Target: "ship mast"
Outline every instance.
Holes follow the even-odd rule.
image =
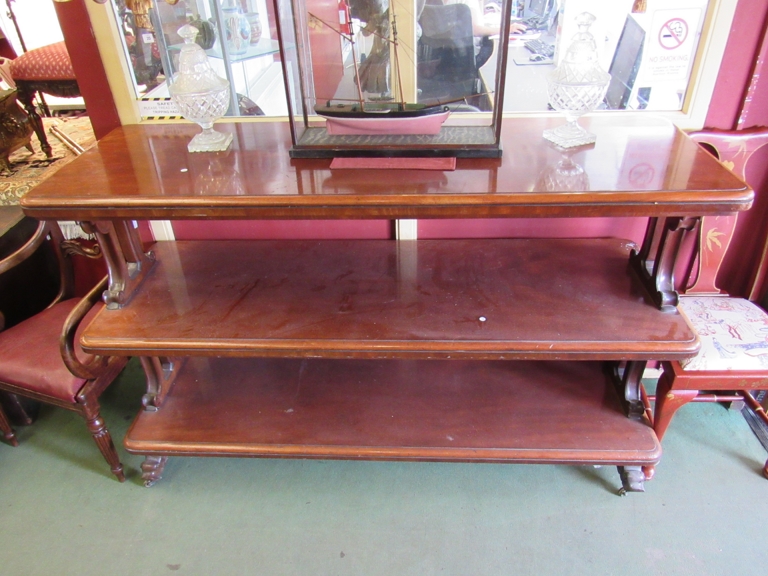
[[[350,43],[352,52],[352,56],[354,71],[354,81],[358,95],[358,99],[362,112],[364,109],[365,103],[362,88],[360,82],[358,63],[358,58],[356,48],[356,43],[354,39],[354,34],[352,30],[350,21],[345,22],[340,22],[341,25],[346,27],[350,30],[348,33],[338,30],[331,25],[309,11],[308,15],[313,19],[319,22],[331,30]]]
[[[394,7],[391,3],[390,10],[392,10],[392,18],[391,22],[392,32],[392,43],[394,48],[393,51],[395,63],[395,67],[397,76],[397,82],[400,99],[400,103],[401,109],[405,110],[405,101],[399,61],[399,46],[397,28],[396,17],[394,11]]]

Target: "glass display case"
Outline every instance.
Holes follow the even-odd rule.
[[[293,139],[292,157],[381,156],[422,156],[497,157],[501,155],[499,140],[512,2],[500,1],[494,24],[490,24],[479,2],[427,3],[423,0],[339,0],[330,4],[319,0],[275,0]]]
[[[177,31],[188,22],[199,30],[195,41],[205,50],[216,73],[229,81],[232,88],[228,116],[283,115],[287,113],[283,94],[275,94],[275,85],[282,86],[279,59],[279,47],[269,15],[270,0],[115,0],[115,11],[122,33],[124,46],[134,72],[135,89],[143,116],[160,116],[175,112],[169,100],[168,86],[178,69],[178,57],[183,40]]]

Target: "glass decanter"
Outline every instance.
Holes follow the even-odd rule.
[[[611,76],[599,67],[595,39],[588,29],[596,19],[592,14],[585,12],[576,17],[579,31],[575,34],[563,60],[551,74],[548,80],[549,102],[553,109],[565,115],[567,123],[556,128],[543,131],[544,138],[561,147],[566,148],[594,143],[597,137],[578,124],[578,117],[595,109],[603,99]]]
[[[188,24],[179,29],[178,33],[184,40],[179,57],[179,71],[173,77],[173,81],[169,88],[170,95],[185,118],[200,125],[204,131],[194,136],[188,144],[188,151],[193,152],[222,151],[228,148],[233,138],[232,134],[219,132],[213,129],[213,123],[225,114],[230,103],[230,87],[228,81],[218,76],[211,67],[207,56],[201,47],[194,42],[198,29]]]

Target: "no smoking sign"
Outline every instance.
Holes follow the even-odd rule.
[[[687,81],[696,46],[701,17],[701,10],[696,7],[686,9],[670,9],[658,10],[654,12],[643,57],[644,61],[644,81],[652,85],[658,81]]]
[[[684,43],[688,36],[689,27],[686,21],[680,18],[673,18],[664,23],[660,28],[658,40],[661,47],[667,50],[673,50],[680,47]]]

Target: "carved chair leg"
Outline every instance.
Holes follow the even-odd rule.
[[[93,437],[100,451],[109,465],[112,472],[121,483],[125,481],[124,471],[109,431],[100,415],[98,405],[85,406],[85,411],[84,415],[87,426]]]
[[[35,91],[26,90],[20,83],[18,89],[18,100],[21,101],[29,117],[32,126],[40,142],[41,147],[47,158],[52,158],[52,148],[47,139],[44,128],[43,122],[36,109],[34,102],[34,97]]]
[[[681,390],[672,388],[673,382],[673,378],[665,371],[660,378],[657,385],[656,398],[654,412],[654,430],[659,441],[661,441],[676,411],[682,406],[693,400],[698,394],[698,390]]]
[[[763,406],[755,398],[750,392],[749,390],[741,390],[740,393],[744,400],[743,401],[752,411],[756,416],[760,418],[765,425],[768,425],[768,414]],[[768,459],[763,468],[763,475],[768,479]]]
[[[18,441],[16,437],[13,429],[1,406],[0,409],[0,430],[3,434],[4,439],[8,442],[13,446],[18,446]]]
[[[39,402],[23,398],[15,394],[0,392],[3,395],[0,399],[0,406],[3,406],[7,418],[16,425],[23,426],[29,426],[35,422],[40,406]]]
[[[144,461],[141,466],[144,483],[145,487],[150,487],[162,478],[162,474],[168,458],[167,456],[146,456]]]

